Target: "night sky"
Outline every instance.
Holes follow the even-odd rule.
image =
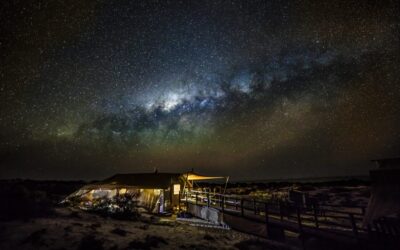
[[[4,0],[0,4],[0,178],[81,179],[103,178],[116,173],[152,171],[156,168],[161,172],[176,172],[194,169],[200,173],[229,175],[236,179],[260,179],[366,175],[372,166],[369,159],[398,156],[400,149],[400,9],[397,1],[309,1],[180,1],[76,0],[72,1]]]

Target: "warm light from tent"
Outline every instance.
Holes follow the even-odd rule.
[[[174,195],[178,195],[180,191],[180,184],[174,184],[173,187],[173,193]]]

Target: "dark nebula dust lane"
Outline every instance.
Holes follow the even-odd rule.
[[[400,17],[398,1],[328,1],[118,1],[82,0],[49,2],[40,0],[18,1],[5,0],[0,5],[0,52],[0,178],[80,179],[101,178],[115,173],[149,171],[174,172],[194,169],[204,173],[229,175],[236,179],[261,179],[364,175],[371,169],[370,159],[399,155],[400,147]]]

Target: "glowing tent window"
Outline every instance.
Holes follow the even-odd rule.
[[[180,184],[174,184],[173,187],[173,193],[174,195],[178,195],[180,191]]]

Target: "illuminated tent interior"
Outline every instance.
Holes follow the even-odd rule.
[[[126,196],[132,197],[137,201],[139,205],[154,213],[159,213],[170,212],[177,208],[179,204],[179,195],[181,190],[193,188],[195,181],[202,181],[222,179],[228,180],[228,177],[216,176],[207,176],[198,174],[192,171],[185,173],[157,173],[159,172],[148,173],[117,174],[102,181],[86,185],[81,188],[67,197],[64,201],[79,201],[79,207],[85,207],[91,205],[98,200],[105,199],[111,200],[117,197]]]

